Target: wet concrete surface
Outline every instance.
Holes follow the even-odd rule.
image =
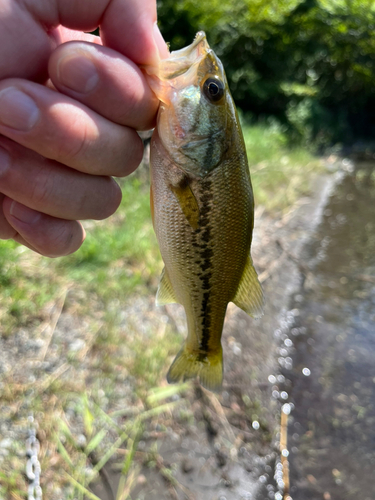
[[[283,370],[285,381],[284,388],[295,407],[289,420],[289,434],[291,497],[295,500],[373,500],[375,496],[374,472],[375,468],[375,163],[360,163],[342,179],[330,197],[324,210],[322,222],[301,255],[304,266],[300,289],[295,295],[291,305],[295,318],[293,327],[280,339],[291,346],[292,367]]]

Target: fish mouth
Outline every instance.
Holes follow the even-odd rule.
[[[207,41],[205,32],[201,31],[197,33],[197,34],[192,44],[182,49],[172,52],[168,58],[160,61],[159,70],[159,78],[163,80],[171,80],[187,72],[193,65],[197,65],[211,50]]]
[[[188,46],[179,50],[171,52],[167,58],[159,60],[158,65],[145,65],[140,68],[146,73],[149,85],[160,101],[170,105],[170,99],[169,95],[171,90],[179,90],[183,87],[195,81],[197,76],[197,69],[202,61],[213,52],[207,41],[205,32],[201,31],[197,33],[193,42]],[[182,79],[178,79],[181,75],[183,75]]]
[[[189,57],[195,52],[197,48],[200,50],[205,48],[209,50],[209,47],[206,39],[206,35],[204,31],[199,31],[196,35],[192,43],[186,47],[183,48],[176,51],[173,51],[168,59],[174,58],[179,59]]]

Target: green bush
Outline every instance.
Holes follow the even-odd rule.
[[[179,0],[160,0],[158,4],[161,29],[173,50],[189,44],[198,30],[205,30],[210,43],[224,64],[232,92],[238,106],[246,112],[250,112],[259,117],[272,115],[288,126],[295,136],[309,141],[315,140],[324,145],[339,142],[351,143],[359,138],[369,139],[375,135],[375,93],[374,88],[375,66],[375,3],[371,0],[239,0],[235,2],[228,0]]]

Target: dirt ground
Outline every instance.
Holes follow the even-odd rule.
[[[224,363],[225,367],[223,393],[217,397],[197,385],[188,398],[195,418],[188,425],[176,414],[164,433],[155,428],[140,443],[142,449],[149,449],[157,438],[158,446],[158,463],[151,469],[144,465],[130,497],[145,500],[157,499],[233,500],[287,499],[288,475],[282,468],[280,452],[280,421],[281,407],[289,401],[284,377],[279,374],[279,368],[290,364],[294,345],[288,336],[298,311],[289,309],[291,298],[298,292],[301,280],[308,276],[309,271],[299,259],[302,250],[320,219],[321,212],[334,181],[333,175],[317,178],[310,197],[303,198],[281,219],[276,220],[257,210],[252,254],[266,297],[265,317],[254,321],[232,304],[228,309],[223,336]],[[182,308],[173,304],[159,314],[166,314],[183,333],[185,324]],[[102,499],[116,498],[102,483],[94,486],[93,491]],[[106,473],[112,490],[116,492],[119,476],[108,466]],[[173,478],[165,474],[165,470],[173,470]]]
[[[282,472],[280,452],[280,412],[282,405],[288,402],[287,388],[278,370],[290,363],[293,343],[288,336],[296,311],[290,309],[291,298],[298,292],[300,281],[310,273],[298,256],[320,219],[322,209],[334,181],[334,174],[317,178],[311,196],[302,199],[282,218],[274,219],[257,208],[252,255],[266,298],[265,314],[261,320],[254,320],[231,304],[228,309],[223,336],[224,363],[225,367],[223,392],[218,397],[196,386],[188,393],[186,403],[193,418],[186,419],[181,412],[175,412],[171,418],[146,429],[138,445],[135,460],[139,459],[140,469],[131,492],[131,498],[140,500],[169,499],[222,500],[251,500],[282,499],[288,479]],[[57,322],[33,338],[27,330],[22,330],[11,336],[0,340],[0,373],[9,375],[37,386],[37,390],[46,390],[55,378],[87,380],[86,354],[90,348],[90,338],[71,312],[64,312],[57,303],[50,312]],[[141,316],[145,323],[161,324],[166,321],[173,323],[179,332],[185,335],[185,321],[182,308],[178,305],[156,309],[151,298],[136,301],[131,311],[125,311],[126,321],[137,323]],[[17,442],[20,460],[24,457],[23,445],[27,425],[25,419],[9,418],[9,414],[16,415],[12,405],[3,405],[0,409],[0,464],[6,458],[11,442]],[[114,500],[120,475],[108,464],[96,484],[92,485],[92,491],[103,500]],[[130,379],[122,383],[117,396],[119,407],[131,400],[135,382]],[[155,443],[158,449],[152,467],[141,460],[143,454],[155,448]],[[68,353],[78,353],[79,361],[74,371],[67,368]],[[64,491],[50,487],[49,500],[65,500]],[[44,485],[54,483],[54,476],[43,477]],[[17,410],[26,412],[28,406],[20,404]],[[106,403],[103,396],[102,410],[106,410]],[[47,444],[43,452],[48,456],[49,450]],[[54,349],[49,349],[52,335]],[[38,435],[43,442],[43,430]],[[2,381],[0,390],[5,389]]]

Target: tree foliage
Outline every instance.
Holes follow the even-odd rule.
[[[161,29],[166,40],[170,41],[172,50],[190,44],[198,30],[206,31],[210,44],[224,63],[232,92],[238,105],[246,112],[251,112],[255,117],[273,115],[303,137],[327,144],[339,141],[349,143],[361,138],[370,139],[375,136],[375,88],[374,84],[375,68],[375,3],[371,0],[238,0],[234,2],[230,0],[160,0],[158,4]]]

